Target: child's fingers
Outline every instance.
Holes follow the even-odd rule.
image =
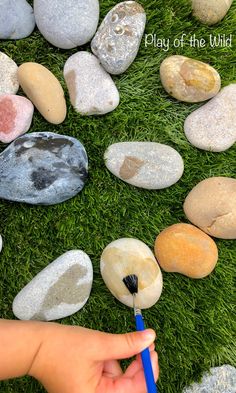
[[[123,372],[118,361],[114,360],[109,360],[104,363],[103,376],[107,377],[114,378],[121,376],[123,373]]]
[[[125,373],[125,376],[130,378],[134,376],[139,370],[143,370],[142,362],[141,357],[141,355],[139,355],[135,358],[137,359],[133,361],[127,369]],[[155,362],[155,360],[157,364],[157,354],[155,355],[152,354],[157,352],[151,351],[151,353],[150,351],[151,359],[153,362],[153,367],[156,367]]]

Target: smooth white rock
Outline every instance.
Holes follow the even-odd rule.
[[[17,75],[18,67],[16,63],[8,56],[4,53],[0,51],[0,95],[3,94],[16,94],[19,88],[19,84]]]

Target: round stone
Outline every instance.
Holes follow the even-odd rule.
[[[12,59],[2,52],[0,52],[0,95],[3,94],[16,94],[19,88],[19,84],[17,75],[18,67],[17,65]]]
[[[82,115],[101,115],[113,111],[119,104],[119,93],[110,75],[105,71],[96,57],[90,53],[84,51],[80,51],[69,58],[65,64],[64,69],[64,75],[69,92],[71,102],[75,109]]]
[[[72,250],[65,253],[55,260],[39,273],[18,293],[13,302],[13,311],[15,316],[22,320],[35,320],[50,321],[66,317],[79,311],[84,306],[88,299],[91,291],[93,276],[93,269],[91,261],[87,254],[80,250]]]
[[[143,309],[148,308],[154,305],[158,300],[161,294],[163,284],[161,271],[153,254],[146,244],[139,240],[131,238],[121,238],[110,243],[104,250],[101,257],[100,266],[102,276],[106,285],[113,295],[121,302],[129,307],[133,307],[133,297],[122,280],[129,275],[136,275],[138,278],[138,293],[136,296],[136,307]]]
[[[182,158],[176,150],[166,145],[153,142],[121,142],[109,146],[104,156],[105,163],[108,169],[116,176],[122,180],[134,186],[152,190],[165,188],[170,186],[177,182],[182,176],[184,169],[184,164]]]
[[[99,59],[102,65],[106,70],[108,72],[112,74],[120,74],[126,71],[132,63],[137,55],[146,24],[146,15],[142,6],[138,3],[134,1],[125,1],[120,3],[119,3],[112,8],[106,16],[92,41],[91,46],[92,51]]]
[[[95,33],[97,28],[99,17],[99,0],[56,0],[52,1],[44,0],[34,0],[34,7],[36,22],[41,34],[52,44],[57,47],[64,49],[71,49],[85,44],[91,40]]]
[[[35,27],[35,20],[32,8],[26,0],[1,0],[0,5],[1,10],[0,15],[0,39],[19,39],[27,37],[31,34]]]
[[[43,66],[37,63],[28,62],[21,65],[18,70],[18,76],[19,82],[21,86],[25,93],[35,106],[44,118],[49,122],[53,124],[58,124],[62,123],[65,119],[67,110],[65,101],[64,92],[60,83],[53,73]]]
[[[213,177],[204,180],[197,184],[188,195],[184,203],[184,210],[187,217],[193,224],[197,226],[210,235],[218,238],[227,239],[236,239],[236,179],[224,177]]]
[[[206,234],[192,225],[183,223],[179,223],[171,226],[162,231],[157,237],[155,243],[155,255],[162,269],[168,272],[173,272],[180,273],[188,277],[198,279],[208,276],[215,268],[218,258],[218,250],[214,241]]]
[[[185,122],[184,127],[185,134],[190,143],[194,146],[201,149],[214,152],[221,152],[230,148],[236,142],[236,84],[230,84],[229,86],[225,87],[211,100],[209,102],[193,112],[188,116]]]
[[[232,0],[192,0],[192,3],[193,15],[201,22],[208,25],[213,25],[219,22],[224,18],[232,4]]]
[[[219,92],[221,85],[221,80],[217,71],[209,65],[200,61],[183,56],[175,55],[166,58],[161,64],[160,71],[161,81],[165,90],[173,97],[181,101],[193,103],[204,101],[214,97]]]

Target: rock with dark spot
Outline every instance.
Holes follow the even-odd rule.
[[[32,8],[28,2],[24,0],[0,0],[0,39],[19,39],[24,38],[30,35],[34,29],[35,25],[35,20]]]
[[[93,275],[93,269],[91,261],[87,254],[80,250],[71,250],[62,255],[50,264],[33,278],[18,294],[15,298],[13,304],[13,311],[16,317],[23,320],[40,320],[47,321],[59,319],[73,314],[81,309],[85,304],[89,297],[92,285]]]
[[[27,134],[17,139],[6,149],[0,155],[0,198],[9,200],[34,204],[50,205],[59,203],[73,197],[83,189],[88,173],[88,161],[86,152],[83,146],[77,139],[70,137],[47,132]]]

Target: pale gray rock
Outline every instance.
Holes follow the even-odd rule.
[[[66,317],[77,312],[84,306],[88,299],[91,291],[93,276],[93,269],[91,261],[87,254],[80,250],[72,250],[65,253],[55,260],[39,273],[18,293],[13,302],[13,311],[16,317],[22,320],[37,320],[50,321]]]
[[[57,47],[64,49],[70,49],[85,44],[91,40],[95,33],[97,28],[99,17],[99,0],[40,0],[34,0],[34,8],[36,23],[42,35],[52,44]]]
[[[114,110],[119,105],[119,93],[111,77],[103,68],[100,64],[98,59],[92,54],[84,51],[81,51],[71,56],[64,65],[64,75],[69,92],[71,103],[78,112],[83,115],[98,115],[105,114]]]
[[[12,59],[2,52],[0,52],[0,95],[3,94],[16,94],[19,88],[19,84],[17,76],[18,67],[17,65]]]
[[[176,183],[182,176],[184,169],[183,159],[176,150],[169,146],[153,142],[122,142],[120,143],[115,143],[108,148],[104,155],[105,163],[110,172],[122,180],[134,186],[152,190],[166,188]]]
[[[192,0],[192,3],[193,15],[201,22],[208,25],[213,25],[219,22],[224,18],[232,4],[233,0]]]
[[[0,0],[0,39],[19,39],[27,37],[31,34],[35,27],[35,20],[33,10],[29,3],[25,0]]]
[[[99,59],[106,71],[112,74],[120,74],[126,71],[134,60],[138,52],[142,37],[144,32],[146,21],[146,15],[142,6],[138,3],[134,1],[126,1],[119,3],[108,12],[91,43],[91,48],[93,52]]]
[[[194,383],[189,387],[184,389],[183,393],[236,393],[236,369],[229,365],[224,365],[220,367],[211,368],[209,373],[205,373],[201,383]]]
[[[190,143],[197,148],[214,152],[221,152],[230,148],[236,142],[236,84],[230,84],[230,85],[222,89],[218,95],[217,95],[211,100],[209,102],[193,112],[188,116],[185,122],[184,127],[185,134]]]

